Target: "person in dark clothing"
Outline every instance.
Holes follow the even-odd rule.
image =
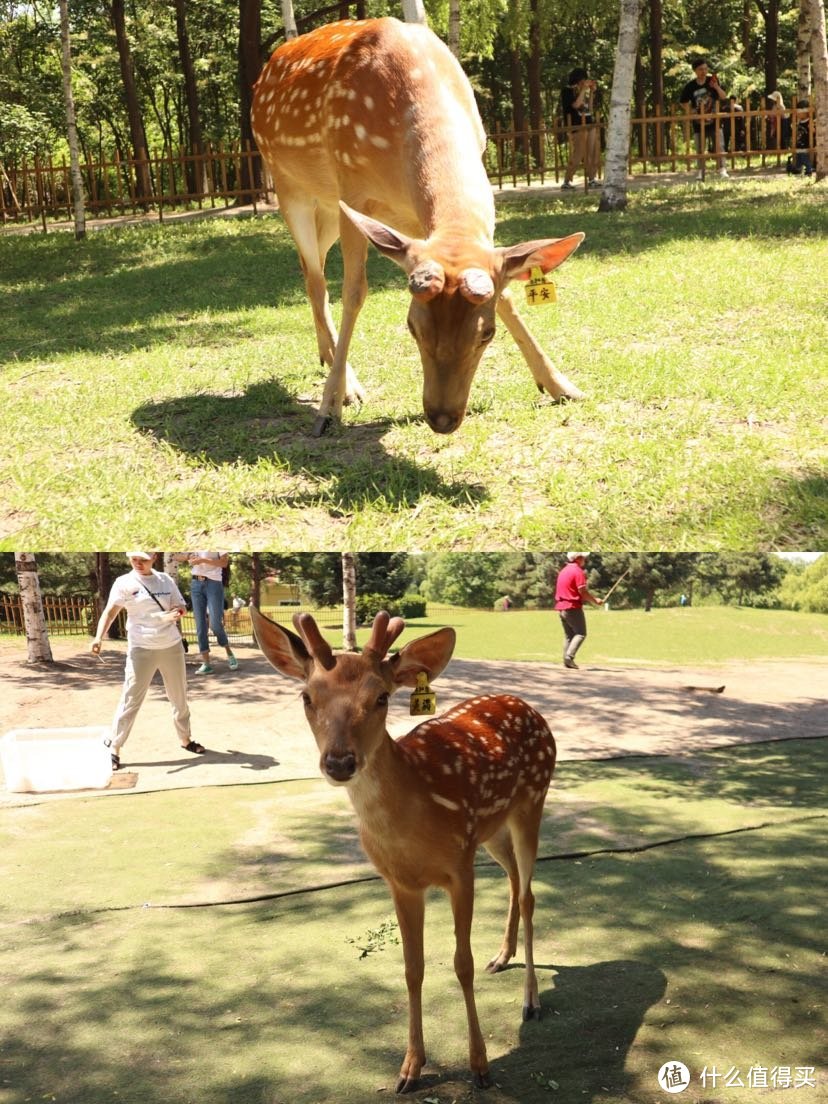
[[[597,83],[590,79],[585,68],[575,68],[569,74],[567,86],[562,90],[562,107],[564,124],[568,132],[570,154],[562,189],[573,189],[572,179],[582,163],[589,186],[598,186],[597,178],[600,162],[599,128],[594,124],[593,103]]]
[[[680,96],[680,102],[688,113],[692,112],[694,116],[693,125],[697,151],[699,155],[699,180],[704,178],[703,136],[701,116],[715,113],[722,101],[728,101],[728,97],[719,83],[716,74],[710,74],[707,61],[703,58],[694,58],[691,63],[696,76],[685,85]],[[712,143],[712,147],[717,153],[717,166],[720,177],[728,177],[724,156],[725,146],[723,129],[719,117],[714,117],[704,126],[704,134]]]
[[[794,157],[788,159],[788,172],[792,174],[810,176],[813,172],[813,166],[810,155],[811,137],[809,119],[807,115],[796,117],[796,152]],[[797,101],[797,112],[808,111],[810,101],[803,99]]]

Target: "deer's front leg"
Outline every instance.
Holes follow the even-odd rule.
[[[424,960],[423,937],[425,897],[423,891],[410,891],[391,883],[391,888],[403,943],[406,982],[408,990],[409,1016],[408,1046],[395,1090],[398,1094],[415,1091],[425,1058],[422,1024],[422,988],[424,973]]]
[[[474,995],[474,962],[471,947],[471,929],[474,901],[474,872],[471,862],[457,873],[449,888],[450,897],[454,916],[456,945],[455,958],[455,971],[463,992],[467,1013],[469,1037],[469,1059],[475,1088],[488,1088],[491,1084],[486,1049],[479,1023]]]
[[[325,387],[314,431],[314,436],[322,436],[334,418],[340,419],[343,405],[364,400],[364,391],[348,361],[348,352],[356,321],[367,294],[367,281],[365,271],[367,255],[367,240],[343,214],[340,219],[340,240],[344,265],[342,300],[342,316],[333,361]]]
[[[546,391],[556,399],[584,399],[584,395],[563,373],[557,370],[529,330],[515,307],[510,288],[505,288],[498,299],[497,313],[518,346],[531,371],[539,390]]]

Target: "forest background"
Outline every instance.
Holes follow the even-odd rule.
[[[250,140],[248,89],[262,63],[284,37],[281,6],[271,0],[212,0],[208,5],[186,0],[70,0],[73,61],[73,86],[82,156],[91,162],[116,153],[126,160],[139,149],[198,149]],[[473,84],[486,128],[535,128],[559,115],[560,91],[574,65],[587,67],[608,102],[618,28],[618,5],[608,0],[464,0],[459,5],[459,57]],[[695,53],[706,54],[726,91],[761,108],[769,91],[780,90],[787,104],[797,97],[797,26],[801,6],[794,0],[644,0],[634,94],[636,113],[677,103],[682,85],[693,75],[689,61]],[[0,2],[0,161],[8,168],[39,157],[67,157],[57,6],[51,3],[18,3]],[[300,32],[339,17],[399,14],[398,6],[371,0],[317,7],[319,0],[299,0],[294,6]],[[438,33],[449,34],[449,0],[425,0],[429,21]]]
[[[812,560],[761,553],[692,553],[630,552],[590,554],[587,567],[589,587],[600,597],[624,575],[612,598],[613,608],[628,609],[678,605],[682,594],[692,605],[731,605],[828,613],[828,554]],[[547,609],[553,606],[556,575],[567,560],[563,551],[534,552],[409,554],[404,552],[355,554],[357,606],[370,617],[381,606],[410,617],[425,615],[425,603],[483,609],[501,608],[507,594],[512,608]],[[267,578],[294,587],[297,601],[320,608],[340,606],[343,594],[342,559],[340,553],[233,554],[226,590],[228,601],[237,595],[258,605],[258,589]],[[129,568],[122,553],[38,553],[37,566],[42,592],[49,595],[93,595],[105,599],[114,578]],[[0,553],[0,595],[18,593],[14,553]]]

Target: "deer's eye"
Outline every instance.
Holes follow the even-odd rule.
[[[495,335],[495,326],[487,327],[481,332],[480,339],[481,344],[486,344],[490,342]]]
[[[389,694],[386,692],[384,692],[379,695],[377,699],[376,704],[378,708],[383,708],[387,706],[389,701]]]
[[[310,708],[312,704],[310,695],[307,691],[303,691],[301,696],[303,703],[306,708]]]

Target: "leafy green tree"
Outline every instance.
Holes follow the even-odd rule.
[[[489,608],[498,596],[498,579],[503,557],[503,553],[444,553],[433,556],[429,561],[427,573],[423,586],[426,597],[433,602],[475,608]]]
[[[787,608],[816,613],[828,613],[828,555],[823,555],[807,566],[801,564],[789,565],[778,592],[780,604]]]
[[[763,595],[777,586],[783,578],[784,568],[778,558],[762,553],[728,553],[724,554],[701,554],[698,563],[698,576],[709,586],[720,594],[725,602],[734,602],[738,605],[743,605],[747,596]]]

